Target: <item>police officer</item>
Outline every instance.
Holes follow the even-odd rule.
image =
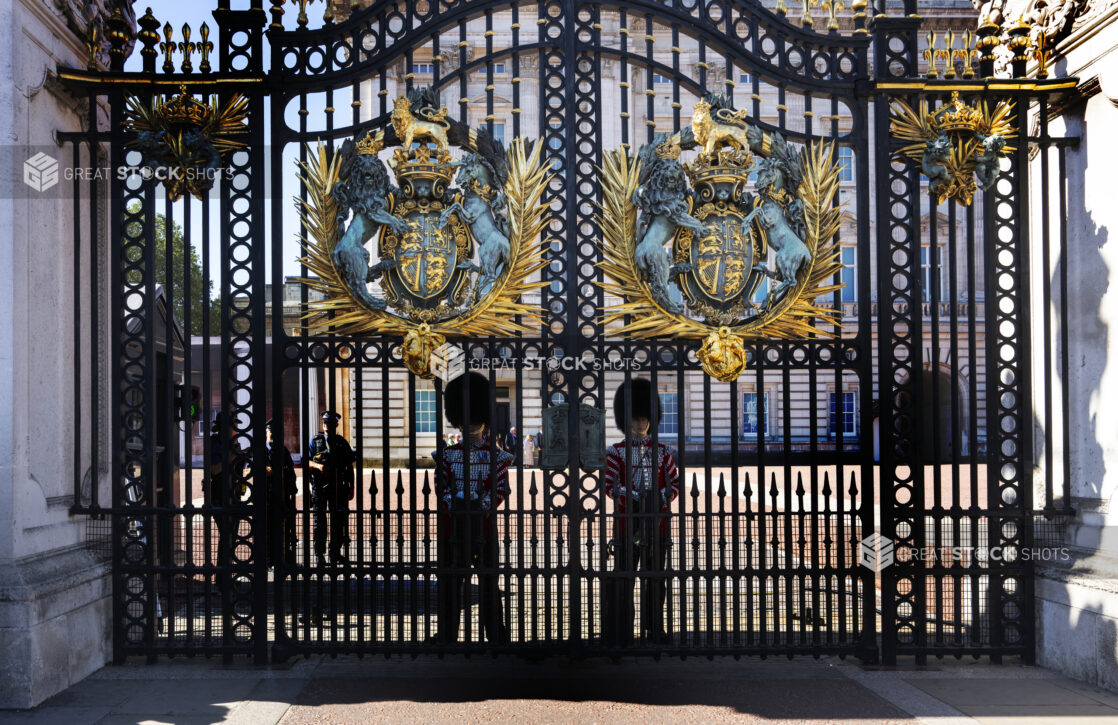
[[[338,565],[349,563],[346,551],[350,540],[348,534],[348,503],[355,492],[355,456],[347,440],[336,432],[339,415],[332,411],[325,411],[321,417],[322,431],[310,441],[307,459],[312,503],[314,514],[314,546],[319,563],[326,559],[328,519],[329,523],[329,546],[331,563]]]
[[[233,438],[232,431],[223,412],[218,412],[213,420],[209,442],[209,457],[206,486],[209,506],[213,509],[213,518],[218,532],[216,558],[215,562],[219,569],[214,582],[222,588],[229,580],[227,568],[231,565],[232,536],[235,530],[234,517],[227,511],[228,507],[240,502],[244,487],[244,477],[236,474],[244,468],[233,464],[242,451]],[[229,475],[225,475],[226,462],[230,465]]]
[[[272,562],[280,558],[289,566],[295,564],[296,544],[296,519],[295,502],[297,491],[296,476],[292,456],[287,448],[275,440],[274,420],[270,419],[265,424],[266,441],[266,471],[268,486],[267,497],[268,507],[268,535],[269,557]],[[251,475],[251,466],[246,471],[246,476]],[[279,513],[271,509],[276,506],[280,507]]]

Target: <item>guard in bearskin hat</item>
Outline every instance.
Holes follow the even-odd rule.
[[[491,401],[493,394],[489,381],[481,375],[472,372],[451,380],[444,390],[444,411],[449,423],[463,432],[461,441],[431,454],[436,462],[436,482],[441,514],[439,532],[440,554],[439,592],[439,632],[431,640],[448,644],[457,641],[464,583],[470,578],[461,571],[476,566],[479,576],[481,621],[489,641],[496,644],[508,643],[509,639],[497,584],[497,545],[494,513],[505,500],[509,492],[508,469],[513,456],[492,444],[489,430]]]
[[[321,417],[322,431],[311,440],[308,447],[307,465],[314,518],[314,547],[319,563],[325,561],[327,546],[327,533],[329,520],[329,539],[330,563],[337,565],[350,563],[346,553],[350,539],[348,533],[348,516],[349,502],[355,492],[355,456],[347,440],[336,432],[340,416],[332,411],[325,411]]]
[[[642,578],[640,630],[646,638],[660,642],[667,640],[662,623],[667,588],[662,576],[670,543],[668,515],[670,504],[678,496],[679,476],[674,451],[661,442],[653,447],[650,432],[660,422],[659,398],[647,379],[632,379],[627,388],[624,383],[618,388],[614,398],[615,424],[627,437],[607,449],[604,483],[606,495],[613,499],[615,515],[614,536],[610,549],[614,558],[614,570],[630,571],[634,575],[614,578],[606,583],[602,630],[606,644],[623,645],[631,642],[633,631],[635,571],[640,570],[649,575]]]

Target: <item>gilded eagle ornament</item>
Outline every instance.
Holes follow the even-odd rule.
[[[968,105],[955,90],[948,102],[931,111],[927,100],[922,100],[916,110],[903,101],[894,101],[891,105],[892,114],[890,132],[895,138],[909,143],[897,151],[915,163],[927,178],[930,192],[940,205],[950,198],[969,207],[977,189],[990,190],[1001,174],[1000,159],[1016,149],[1007,143],[1014,137],[1013,128],[1012,101],[1001,101],[991,110],[985,100],[979,105]]]
[[[832,335],[839,324],[839,310],[816,305],[814,299],[842,288],[832,280],[842,267],[835,241],[843,211],[831,203],[837,195],[840,169],[835,162],[833,144],[816,143],[801,152],[777,133],[762,132],[720,95],[709,94],[696,104],[691,126],[676,134],[658,134],[631,158],[624,150],[606,153],[602,170],[603,199],[598,217],[603,234],[603,290],[622,301],[607,308],[602,322],[633,338],[681,337],[703,340],[697,355],[706,373],[723,382],[734,380],[748,367],[747,341],[762,338],[795,338],[813,335]],[[684,163],[682,152],[697,148],[697,157]]]
[[[323,297],[307,304],[312,327],[348,335],[378,334],[402,336],[402,356],[407,367],[419,377],[432,378],[431,354],[451,336],[507,336],[539,329],[541,310],[520,298],[547,283],[530,279],[545,265],[539,233],[547,223],[548,208],[539,201],[550,177],[537,145],[516,138],[507,149],[484,130],[476,131],[450,119],[432,89],[422,87],[396,100],[390,127],[347,140],[335,154],[320,143],[300,169],[308,199],[295,199],[308,234],[302,241],[309,276],[300,281]],[[395,146],[386,166],[380,152]],[[374,237],[377,262],[370,263]],[[456,160],[451,152],[454,146],[463,152]]]

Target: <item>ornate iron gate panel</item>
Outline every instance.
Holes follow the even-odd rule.
[[[1048,159],[1068,142],[1029,128],[1030,111],[1075,81],[1024,80],[1023,60],[1010,67],[1015,79],[995,80],[989,43],[972,71],[971,45],[938,77],[936,48],[919,64],[915,3],[899,18],[856,1],[847,17],[829,3],[825,29],[754,2],[424,2],[330,3],[322,27],[254,0],[247,10],[215,9],[217,58],[206,27],[178,32],[148,15],[139,20],[142,67],[126,69],[128,24],[108,29],[109,70],[63,70],[63,79],[89,100],[89,131],[66,139],[124,173],[73,182],[77,209],[85,198],[93,231],[74,242],[108,269],[92,273],[93,318],[106,288],[109,339],[92,342],[91,360],[107,359],[111,417],[112,489],[79,497],[84,512],[113,517],[115,653],[252,655],[258,662],[312,652],[514,652],[524,654],[853,654],[865,659],[952,654],[1033,656],[1031,568],[1015,553],[1031,544],[1033,442],[1029,310],[1029,153],[1042,153],[1041,197],[1050,197]],[[833,159],[834,180],[818,206],[844,210],[820,244],[836,261],[802,326],[741,337],[737,372],[712,379],[708,341],[675,331],[645,340],[624,333],[645,312],[632,306],[620,314],[607,251],[610,161],[694,147],[699,104],[757,134],[730,150],[789,148],[790,157]],[[505,139],[508,149],[542,161],[542,260],[501,326],[457,336],[440,326],[380,327],[365,282],[377,275],[415,281],[449,267],[452,280],[469,277],[473,252],[435,249],[436,232],[422,231],[411,271],[368,234],[356,246],[381,260],[350,287],[330,250],[354,226],[333,192],[359,158],[396,156],[373,214],[395,212],[430,230],[451,182],[492,200],[426,157],[478,153]],[[482,373],[492,387],[485,414],[513,455],[506,492],[476,546],[458,551],[437,465],[453,444],[444,377],[423,377],[432,354],[436,365]],[[661,513],[636,511],[606,493],[606,447],[624,437],[612,424],[614,393],[644,379],[659,393],[651,448],[666,443],[679,475],[662,533],[650,534]],[[352,447],[353,487],[315,488],[311,445],[324,411],[339,411],[341,433]],[[740,303],[756,317],[780,295],[778,272],[754,280]],[[746,164],[739,175],[758,214],[779,185]],[[636,411],[623,405],[620,427],[631,427]],[[107,198],[108,234],[95,231]],[[431,115],[406,109],[426,97]],[[293,453],[291,469],[269,446]],[[1055,231],[1045,212],[1044,249]],[[1006,558],[975,556],[996,547]]]

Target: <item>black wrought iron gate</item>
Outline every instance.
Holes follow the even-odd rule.
[[[920,62],[916,8],[830,7],[822,19],[748,2],[427,2],[331,3],[321,28],[274,5],[244,9],[217,3],[215,61],[181,30],[141,17],[135,70],[126,25],[107,35],[109,70],[61,70],[62,77],[89,100],[89,132],[68,137],[75,157],[127,173],[74,181],[75,213],[90,222],[74,241],[76,258],[92,260],[82,299],[111,326],[75,364],[75,382],[107,390],[107,414],[86,413],[83,437],[112,465],[104,485],[75,483],[81,512],[112,517],[115,654],[244,654],[262,661],[310,652],[452,652],[712,654],[854,654],[865,659],[952,654],[1033,656],[1029,562],[973,555],[986,546],[1013,549],[1031,544],[1034,383],[1054,371],[1031,371],[1029,193],[1043,202],[1043,250],[1063,239],[1048,205],[1063,203],[1063,141],[1047,134],[1047,103],[1075,81],[1024,79],[1024,62],[1012,65],[1013,79],[995,79],[992,56],[948,52],[952,70],[934,78]],[[307,232],[291,198],[309,198],[298,164],[390,119],[394,97],[428,84],[459,120],[502,137],[539,139],[554,175],[543,196],[550,209],[538,335],[454,341],[470,367],[487,375],[498,392],[492,411],[521,433],[509,500],[497,511],[496,558],[480,566],[457,641],[438,640],[439,512],[429,453],[458,431],[444,428],[442,382],[422,382],[403,367],[399,339],[319,334],[301,317],[310,296],[292,239]],[[692,341],[626,341],[603,327],[598,215],[603,154],[687,126],[691,107],[708,92],[722,93],[756,125],[798,144],[834,140],[842,166],[841,288],[819,301],[842,311],[833,337],[750,343],[747,373],[727,384],[702,373]],[[568,416],[568,465],[542,468],[525,438],[537,435],[545,408],[563,404],[609,411],[616,387],[646,376],[662,394],[663,417],[652,436],[677,448],[681,486],[672,510],[664,570],[650,577],[636,572],[632,557],[610,551],[614,513],[580,435],[579,415]],[[919,165],[899,156],[892,102],[950,104],[955,91],[968,103],[1012,102],[1015,149],[1002,160],[1001,179],[969,205],[931,200]],[[248,129],[212,184],[176,200],[158,175],[146,174],[127,103],[215,94],[215,110],[240,93]],[[358,486],[346,513],[346,562],[316,559],[310,494],[300,477],[294,507],[250,462],[265,460],[265,421],[275,419],[275,437],[301,459],[324,409],[338,410],[357,457]],[[619,646],[602,638],[602,601],[609,582],[637,578],[637,589],[665,583],[663,634]],[[494,577],[510,630],[508,641],[487,641],[478,606],[486,576]],[[898,556],[875,572],[873,558],[893,545]],[[291,555],[281,546],[289,525],[297,542]],[[218,412],[229,436],[211,437]],[[1045,316],[1045,360],[1055,338]]]

